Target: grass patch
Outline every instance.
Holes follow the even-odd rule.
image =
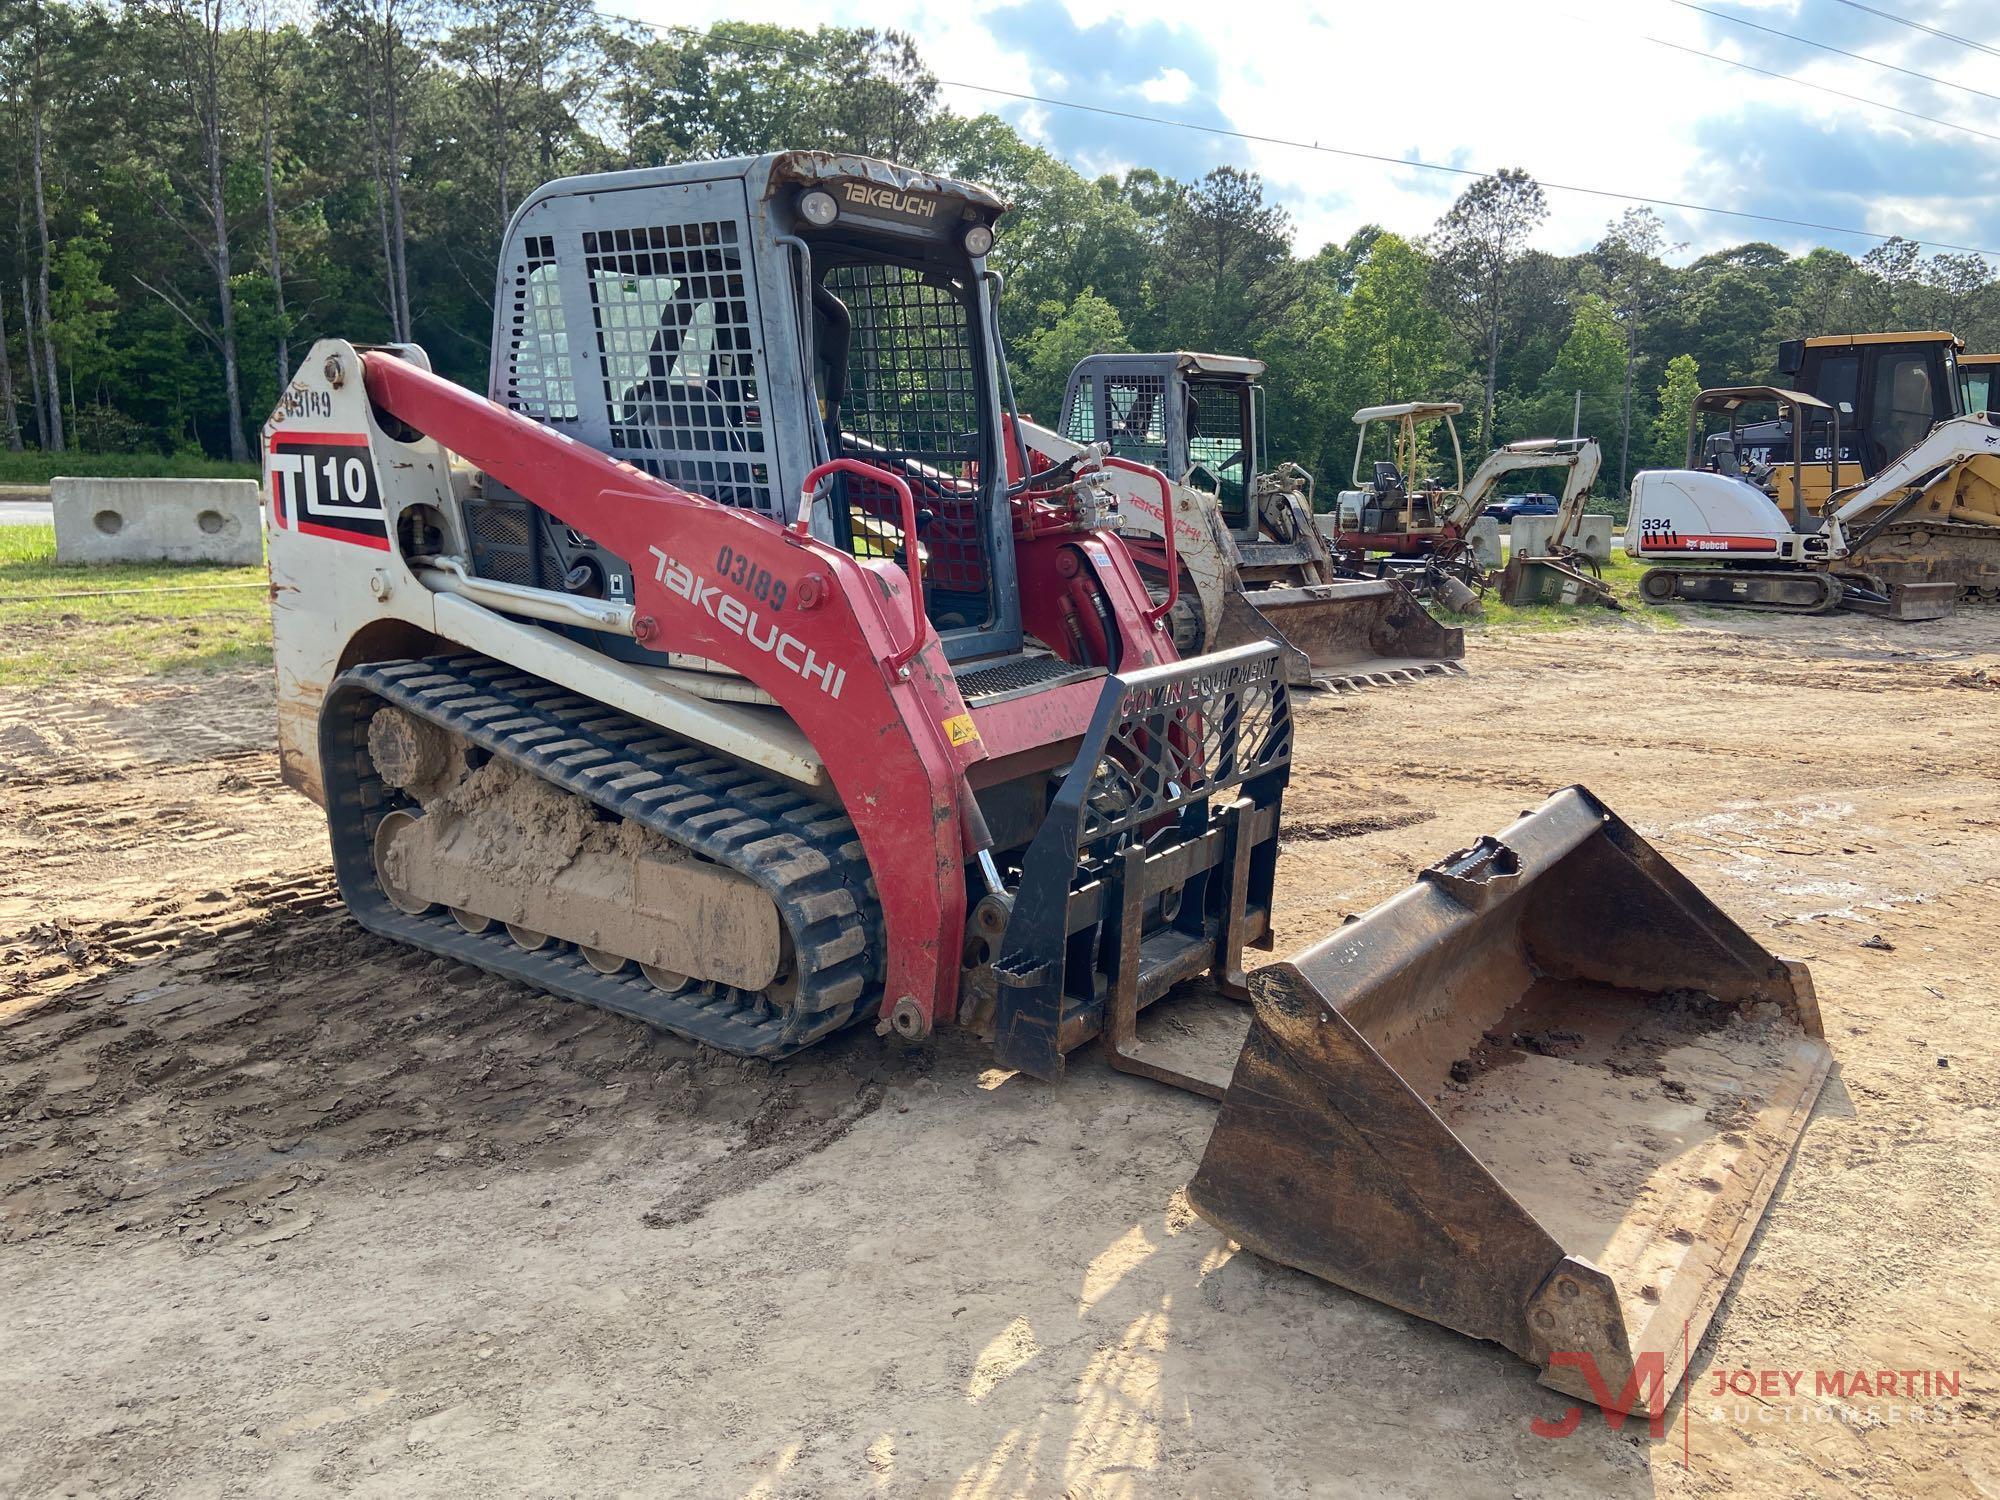
[[[158,563],[93,566],[56,564],[52,525],[0,526],[0,686],[31,687],[94,675],[125,676],[269,662],[272,638],[264,568]]]
[[[228,478],[259,479],[260,470],[255,463],[239,464],[200,456],[141,453],[45,453],[35,449],[16,453],[0,451],[0,485],[46,485],[55,476],[119,478]]]
[[[1597,606],[1570,606],[1546,605],[1515,607],[1503,603],[1495,592],[1489,592],[1484,599],[1484,616],[1458,620],[1467,630],[1482,634],[1539,633],[1575,629],[1628,628],[1635,625],[1648,629],[1677,629],[1683,622],[1677,611],[1645,603],[1638,594],[1638,582],[1648,566],[1628,557],[1622,549],[1614,548],[1611,562],[1603,568],[1603,580],[1611,586],[1623,609],[1617,612]]]

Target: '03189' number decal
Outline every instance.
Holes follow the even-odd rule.
[[[775,611],[784,608],[787,591],[785,583],[771,575],[768,570],[727,544],[719,549],[716,565],[718,575],[748,592]]]

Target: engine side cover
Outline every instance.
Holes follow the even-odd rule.
[[[1634,480],[1625,550],[1634,557],[1699,557],[1721,555],[1778,556],[1795,533],[1781,510],[1765,493],[1745,479],[1703,470],[1642,471]]]

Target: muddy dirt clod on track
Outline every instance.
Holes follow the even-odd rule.
[[[2000,611],[1967,611],[1946,622],[1743,620],[1474,642],[1470,676],[1343,700],[1302,697],[1277,916],[1282,954],[1404,886],[1415,868],[1502,826],[1560,784],[1586,783],[1771,948],[1811,963],[1838,1068],[1663,1435],[1586,1420],[1562,1441],[1529,1430],[1568,1407],[1510,1355],[1232,1250],[1180,1196],[1208,1133],[1213,1107],[1076,1058],[1060,1087],[998,1078],[976,1045],[949,1033],[913,1053],[860,1029],[782,1065],[746,1064],[368,937],[337,906],[318,812],[276,784],[264,673],[87,686],[0,699],[0,1495],[617,1492],[750,1495],[1953,1495],[2000,1493],[1993,1299],[2000,1211],[2000,1024],[1989,1001],[2000,923],[2000,771],[1988,682],[2000,676]],[[1655,1091],[1725,1135],[1755,1097],[1714,1091],[1688,1063],[1705,1021],[1691,1010],[1618,1052],[1620,1086]],[[1817,1369],[1959,1371],[1960,1387],[1908,1422],[1812,1393]],[[1557,1074],[1591,1042],[1527,1020],[1483,1043],[1483,1066]],[[1717,1377],[1733,1369],[1804,1370],[1802,1398],[1718,1399]],[[1611,1142],[1549,1141],[1553,1169],[1605,1161]]]

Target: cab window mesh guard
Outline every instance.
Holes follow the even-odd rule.
[[[850,322],[847,390],[842,409],[842,452],[847,456],[888,465],[913,484],[924,519],[921,531],[927,589],[983,596],[988,585],[981,536],[978,477],[983,426],[977,359],[977,331],[963,291],[913,267],[876,263],[828,267],[822,284],[846,305]],[[875,519],[894,524],[898,507],[888,486],[850,478],[845,481],[850,504]]]
[[[738,224],[726,220],[584,232],[584,257],[613,456],[710,499],[771,514],[778,512],[758,382],[761,351],[746,287]]]

